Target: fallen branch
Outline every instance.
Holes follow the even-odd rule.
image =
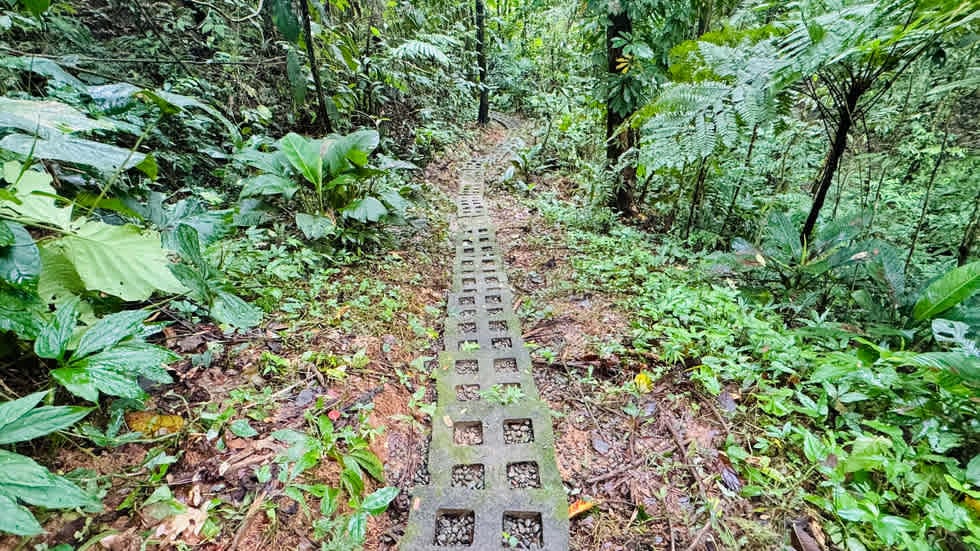
[[[586,483],[591,484],[605,481],[621,475],[628,471],[640,466],[646,462],[645,459],[641,459],[628,464],[602,475],[599,475],[586,480]]]

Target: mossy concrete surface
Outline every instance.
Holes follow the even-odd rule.
[[[437,385],[437,407],[434,414],[428,465],[430,484],[413,489],[409,523],[398,549],[405,551],[458,549],[493,550],[512,548],[503,541],[504,517],[541,519],[540,536],[534,543],[520,542],[517,549],[567,550],[569,540],[566,496],[556,464],[550,411],[540,398],[531,375],[531,361],[521,336],[520,324],[512,309],[513,298],[483,199],[483,162],[474,159],[462,167],[458,201],[459,229],[456,236],[456,256],[444,339],[446,347],[433,374]],[[437,525],[441,515],[472,515],[475,520],[470,544],[440,545]],[[540,487],[517,487],[508,480],[507,466],[516,463],[535,463]],[[457,482],[455,472],[473,472],[471,465],[482,465],[483,487],[472,488]],[[479,385],[479,397],[457,390]],[[502,390],[517,385],[521,391],[508,393]]]

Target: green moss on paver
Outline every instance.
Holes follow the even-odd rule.
[[[430,486],[415,488],[409,522],[399,548],[403,551],[434,550],[436,513],[442,509],[473,511],[476,521],[472,550],[500,549],[500,526],[504,513],[514,511],[541,515],[544,547],[550,551],[560,551],[568,548],[567,501],[556,464],[550,411],[540,399],[532,377],[528,352],[522,340],[519,320],[511,309],[513,300],[492,226],[484,213],[482,168],[467,167],[461,175],[461,206],[452,291],[449,298],[445,339],[447,351],[440,354],[438,366],[432,374],[436,378],[437,404],[434,412],[429,457]],[[515,404],[500,405],[483,400],[462,402],[457,400],[455,386],[462,384],[476,384],[486,389],[498,384],[520,384],[525,391],[525,398]],[[510,488],[506,478],[506,464],[517,461],[536,461],[542,488]],[[485,482],[483,490],[451,486],[453,466],[460,464],[484,464]],[[503,424],[507,419],[531,419],[534,439],[531,443],[504,445]],[[468,446],[454,444],[454,423],[482,421],[483,444]],[[517,373],[496,372],[493,359],[511,359],[517,361]],[[458,373],[455,368],[456,360],[477,360],[477,373]],[[479,349],[457,350],[459,341],[470,340],[479,344]],[[512,348],[500,349],[493,346],[494,339],[510,339]],[[468,325],[465,337],[459,326],[464,317]],[[473,310],[473,315],[461,316],[463,310]],[[490,320],[502,322],[491,328]],[[463,266],[472,271],[463,274]]]

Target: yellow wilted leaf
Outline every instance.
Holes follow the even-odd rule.
[[[969,496],[964,496],[964,504],[976,514],[980,515],[980,500],[978,500]]]
[[[568,518],[572,519],[594,508],[597,504],[596,502],[579,499],[569,505]]]
[[[638,391],[642,393],[647,393],[651,390],[653,381],[649,375],[646,371],[642,371],[634,377],[634,381],[636,385]]]
[[[148,436],[156,436],[179,433],[185,423],[182,417],[175,415],[159,414],[151,412],[126,412],[125,417],[126,422],[131,431],[143,433]]]

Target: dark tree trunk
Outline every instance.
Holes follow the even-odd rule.
[[[486,37],[485,12],[484,0],[475,0],[476,21],[477,33],[477,51],[479,71],[479,82],[480,90],[478,116],[478,124],[485,125],[489,123],[489,107],[488,98],[487,75]]]
[[[751,165],[751,160],[756,140],[758,136],[759,125],[757,122],[754,126],[748,149],[743,167],[743,171],[740,175],[731,199],[720,233],[723,236],[734,214],[734,210],[741,190],[745,172],[748,171]]]
[[[856,106],[860,98],[867,89],[863,81],[851,80],[848,84],[843,104],[839,105],[837,109],[838,120],[828,153],[821,169],[819,179],[815,184],[815,196],[809,213],[799,238],[805,245],[809,240],[815,227],[828,192],[832,186],[835,175],[847,147],[848,134],[854,122]]]
[[[958,266],[964,265],[968,262],[972,250],[977,239],[978,233],[980,233],[980,193],[979,191],[974,201],[973,210],[970,221],[966,228],[962,239],[958,249],[958,255],[957,262]]]
[[[696,224],[696,217],[704,197],[704,186],[708,168],[706,159],[702,159],[697,172],[695,185],[692,194],[689,212],[684,234],[684,239],[688,238],[692,229]]]
[[[324,130],[328,133],[333,131],[331,121],[326,106],[325,96],[320,77],[318,64],[315,53],[311,27],[311,19],[307,0],[301,0],[301,13],[303,21],[307,55],[308,55],[318,101],[319,113]]]
[[[613,108],[613,98],[610,93],[606,103],[606,154],[608,163],[612,165],[616,163],[624,152],[634,146],[636,133],[629,128],[617,136],[616,132],[625,121],[630,113],[621,113]],[[620,74],[617,68],[618,61],[623,55],[622,48],[614,47],[614,39],[625,33],[632,33],[632,24],[628,14],[623,8],[618,14],[608,13],[609,21],[606,27],[607,72],[612,80],[618,78]],[[633,190],[635,183],[635,170],[624,169],[620,175],[613,206],[622,213],[627,215],[631,212],[633,201]]]
[[[949,135],[947,126],[943,141],[928,182],[919,218],[913,232],[907,257],[904,266],[904,272],[907,273],[912,260],[919,236],[926,219],[931,195],[938,172],[944,158]]]

